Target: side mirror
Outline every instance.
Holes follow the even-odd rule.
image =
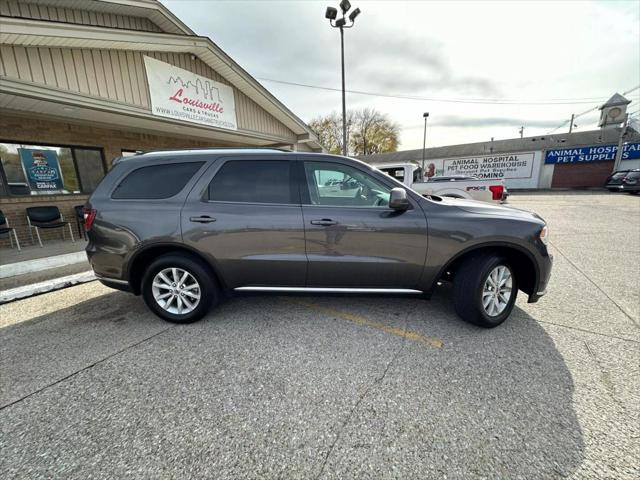
[[[389,206],[392,209],[400,211],[403,211],[408,209],[410,205],[409,201],[407,197],[407,193],[405,189],[397,187],[399,188],[393,188],[390,193]]]

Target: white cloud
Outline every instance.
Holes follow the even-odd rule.
[[[355,28],[345,31],[347,89],[442,98],[500,98],[529,100],[567,98],[602,99],[640,84],[640,3],[635,1],[606,2],[564,1],[544,2],[430,1],[354,2],[362,11]],[[340,87],[339,33],[324,20],[324,8],[339,1],[220,1],[162,0],[170,9],[199,34],[208,36],[255,77],[335,87]],[[385,113],[402,126],[401,148],[419,148],[422,144],[422,112],[430,111],[428,139],[430,146],[516,137],[521,123],[527,135],[543,134],[558,124],[598,103],[567,105],[528,105],[464,104],[384,98],[347,94],[348,107],[372,106]],[[340,93],[263,82],[265,86],[305,121],[340,108]],[[576,120],[580,128],[594,128],[598,115],[590,114]],[[629,98],[638,104],[640,91],[636,90]]]

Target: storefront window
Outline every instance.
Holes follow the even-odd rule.
[[[92,193],[104,176],[104,171],[101,151],[97,150],[81,149],[74,149],[76,164],[79,176],[81,180],[82,190],[85,193]]]
[[[63,184],[65,193],[80,193],[80,189],[77,177],[72,154],[71,149],[67,148],[56,149],[61,172],[63,179]]]
[[[1,193],[13,196],[51,194],[91,193],[105,174],[101,150],[93,149],[44,145],[36,145],[12,143],[0,143],[0,162],[4,187]]]

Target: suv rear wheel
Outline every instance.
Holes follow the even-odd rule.
[[[209,310],[211,306],[219,302],[219,289],[209,270],[200,264],[200,262],[188,255],[180,253],[172,253],[157,258],[149,267],[144,276],[142,286],[142,294],[145,302],[154,313],[165,320],[176,323],[189,323],[201,319]]]
[[[496,327],[506,320],[513,309],[517,295],[517,281],[513,269],[505,258],[496,254],[482,254],[466,259],[455,274],[453,290],[453,303],[457,314],[464,320],[482,327],[489,328]]]

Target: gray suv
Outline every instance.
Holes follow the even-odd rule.
[[[534,213],[506,207],[464,200],[421,196],[385,174],[357,160],[324,154],[289,152],[267,149],[207,149],[145,153],[117,161],[85,206],[85,224],[89,239],[87,254],[97,278],[105,285],[141,295],[151,310],[165,320],[184,323],[198,320],[227,295],[241,291],[391,294],[411,294],[429,297],[441,281],[453,282],[453,306],[462,319],[484,327],[496,327],[512,312],[518,289],[526,293],[530,303],[544,295],[553,260],[547,249],[548,232],[544,221]]]

